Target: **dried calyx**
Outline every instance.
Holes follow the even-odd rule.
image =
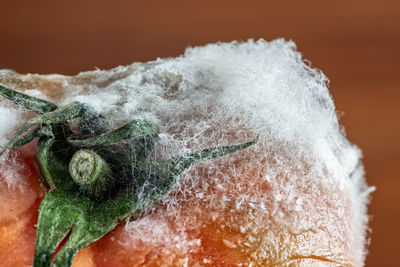
[[[115,130],[108,131],[101,125],[102,117],[85,104],[74,102],[62,107],[58,107],[52,103],[14,91],[0,85],[0,95],[19,105],[40,115],[29,120],[19,128],[6,146],[0,151],[0,155],[10,148],[21,146],[37,138],[39,150],[38,161],[43,178],[49,190],[40,205],[38,222],[35,254],[33,266],[70,266],[75,255],[80,249],[97,240],[110,231],[120,222],[127,218],[133,219],[150,209],[168,196],[178,182],[180,176],[184,170],[201,161],[220,157],[246,148],[255,143],[257,139],[243,144],[210,148],[179,156],[163,161],[153,160],[154,147],[160,129],[148,121],[134,120]],[[70,231],[69,239],[52,260],[55,250]],[[79,119],[77,132],[73,131],[67,121]],[[153,186],[144,194],[142,188],[144,184]]]

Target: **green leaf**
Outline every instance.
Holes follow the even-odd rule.
[[[37,113],[42,114],[55,110],[57,107],[56,105],[50,102],[37,98],[12,90],[11,90],[6,87],[2,85],[0,85],[0,95],[21,106],[25,108],[33,111]]]

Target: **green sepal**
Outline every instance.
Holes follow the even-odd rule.
[[[134,120],[130,122],[117,129],[101,134],[97,136],[81,140],[68,139],[68,142],[72,144],[75,147],[91,147],[104,145],[108,145],[120,142],[125,140],[132,139],[149,136],[154,136],[158,135],[158,128],[153,124],[147,121],[139,120]]]
[[[46,267],[50,266],[55,250],[68,233],[81,214],[82,207],[89,205],[87,201],[73,197],[67,192],[61,189],[56,189],[49,192],[41,202],[39,210],[39,216],[37,225],[36,242],[34,261],[33,266],[36,267]]]
[[[112,127],[110,120],[107,120],[102,114],[97,112],[94,110],[89,106],[88,106],[84,116],[80,118],[78,127],[77,136],[78,139],[86,139],[92,137],[97,136],[106,132],[111,127]]]
[[[176,172],[180,172],[193,165],[205,160],[209,160],[217,158],[239,151],[244,149],[256,143],[259,137],[257,136],[255,139],[249,142],[236,145],[224,146],[209,148],[202,150],[189,153],[175,157],[169,160],[168,161]]]
[[[36,138],[39,137],[46,136],[50,137],[54,137],[54,135],[53,133],[50,125],[43,125],[45,126],[39,125],[33,130],[27,134],[23,136],[22,136],[16,141],[12,144],[12,148],[22,146],[30,142]]]
[[[66,147],[62,140],[58,140],[50,137],[40,137],[38,144],[39,150],[38,157],[38,161],[41,173],[48,186],[52,189],[56,188],[65,189],[70,189],[75,186],[69,174],[68,163],[72,155],[68,150],[60,150],[60,147]],[[59,151],[59,153],[55,153],[54,151]]]
[[[174,189],[177,185],[182,174],[186,169],[194,165],[203,161],[218,158],[244,149],[254,144],[258,141],[258,135],[255,139],[249,142],[236,145],[225,146],[209,148],[202,150],[178,156],[168,160],[162,161],[158,161],[154,160],[149,157],[145,158],[146,157],[139,158],[135,166],[145,174],[140,182],[140,174],[135,180],[142,184],[148,184],[149,190],[148,189],[149,194],[145,194],[141,193],[141,197],[138,201],[141,213],[148,211],[160,202],[164,201]]]
[[[63,107],[60,107],[55,110],[33,118],[29,120],[20,127],[5,147],[0,151],[0,155],[3,154],[6,149],[13,147],[14,143],[19,142],[23,138],[22,135],[32,127],[37,125],[44,124],[57,124],[62,123],[75,118],[82,116],[86,110],[85,105],[78,102],[74,102]]]
[[[33,267],[49,267],[50,263],[56,248],[69,232],[71,232],[69,237],[66,243],[56,255],[52,266],[64,267],[71,266],[74,257],[79,250],[102,237],[113,229],[120,221],[128,216],[132,210],[133,206],[131,198],[127,195],[122,194],[115,198],[101,203],[97,203],[75,192],[56,189],[49,192],[43,200],[40,205],[34,262]]]
[[[25,108],[40,114],[43,114],[54,110],[58,107],[56,105],[50,102],[34,97],[9,89],[6,87],[2,85],[0,85],[0,95],[17,104]]]

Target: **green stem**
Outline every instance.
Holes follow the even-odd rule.
[[[94,199],[101,199],[104,193],[112,187],[113,181],[111,174],[111,170],[108,164],[98,154],[91,150],[78,150],[74,155],[71,160],[69,165],[69,169],[72,179],[78,184],[80,188],[85,194]]]

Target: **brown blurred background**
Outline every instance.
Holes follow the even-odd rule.
[[[1,10],[0,21],[0,68],[11,68],[21,73],[53,73],[72,74],[97,67],[108,68],[133,62],[153,60],[159,57],[168,57],[180,55],[187,46],[203,45],[210,42],[264,38],[270,40],[279,37],[294,40],[306,59],[310,60],[314,66],[321,69],[331,79],[330,88],[338,109],[343,112],[341,123],[345,125],[349,139],[363,149],[368,182],[377,187],[369,208],[371,216],[371,241],[366,266],[399,266],[398,253],[400,237],[400,78],[400,4],[398,0],[314,1],[219,1],[215,0],[189,1],[142,1],[105,0],[89,1],[0,1]]]

